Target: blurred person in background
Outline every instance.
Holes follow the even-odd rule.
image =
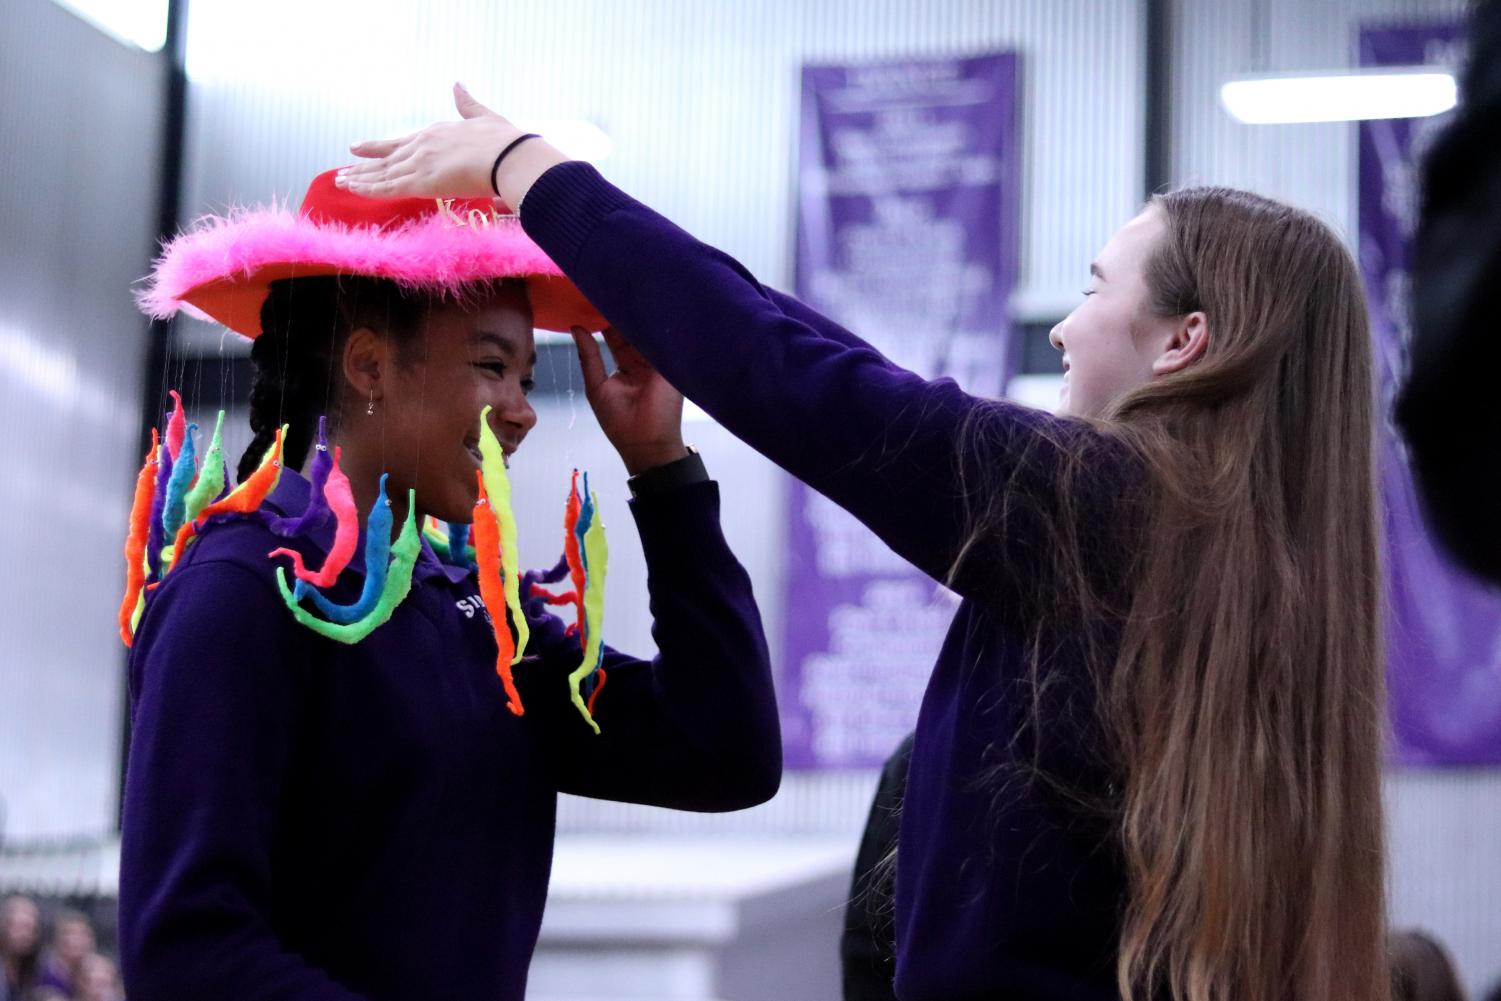
[[[1501,284],[1501,0],[1486,0],[1473,6],[1468,36],[1470,55],[1462,80],[1462,99],[1453,120],[1433,145],[1423,166],[1423,200],[1412,265],[1413,330],[1409,374],[1395,411],[1437,536],[1460,563],[1473,573],[1501,584],[1501,534],[1495,530],[1496,513],[1501,509],[1501,410],[1495,403],[1494,378],[1501,365],[1501,328],[1494,297]]]
[[[1392,1001],[1467,1001],[1452,959],[1445,948],[1433,937],[1415,928],[1392,933],[1389,945],[1393,984]]]
[[[124,1001],[124,994],[116,963],[107,956],[97,953],[92,953],[84,958],[80,964],[77,986],[72,1001]]]
[[[96,935],[88,917],[77,911],[64,909],[53,918],[50,948],[43,954],[38,982],[43,986],[54,988],[67,997],[75,994],[82,964],[96,949]]]
[[[840,946],[840,961],[844,1001],[895,1001],[894,980],[896,955],[892,890],[901,808],[915,735],[908,734],[884,763],[856,857]]]
[[[11,895],[0,904],[0,960],[3,964],[3,988],[10,1001],[27,1001],[27,995],[36,984],[40,962],[41,934],[41,919],[40,910],[35,900],[23,895]]]

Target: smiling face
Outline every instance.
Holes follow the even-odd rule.
[[[1159,209],[1149,207],[1114,234],[1090,267],[1091,279],[1083,302],[1052,330],[1049,341],[1063,354],[1065,374],[1058,412],[1074,416],[1095,417],[1102,415],[1116,399],[1161,373],[1162,353],[1173,344],[1175,322],[1152,315],[1144,271],[1156,244],[1166,229]]]
[[[528,398],[536,358],[531,314],[523,287],[507,285],[459,304],[438,305],[429,311],[416,339],[397,345],[367,330],[353,333],[345,352],[345,368],[358,393],[361,378],[372,390],[374,414],[367,414],[364,397],[353,397],[338,437],[345,450],[345,468],[353,480],[359,470],[373,484],[382,471],[389,473],[388,496],[398,497],[415,488],[419,512],[452,522],[469,522],[477,493],[475,471],[479,466],[479,424],[481,409],[490,406],[489,423],[507,456],[517,449],[537,420]]]

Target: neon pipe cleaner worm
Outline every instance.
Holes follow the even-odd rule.
[[[594,508],[587,494],[587,481],[580,506],[571,526],[571,537],[568,541],[572,543],[574,550],[573,555],[576,567],[575,576],[581,597],[587,588],[589,566],[588,555],[583,543],[584,537],[592,522],[594,515]],[[583,618],[580,622],[582,628]]]
[[[592,677],[597,679],[597,683],[588,697],[586,707],[592,720],[596,702],[605,686],[607,678],[607,673],[603,667],[599,667]]]
[[[473,563],[473,551],[469,544],[469,539],[471,531],[470,526],[462,523],[448,525],[448,533],[447,546],[449,559],[458,565],[460,562]]]
[[[163,527],[164,537],[174,537],[184,521],[186,495],[196,471],[196,451],[192,434],[199,426],[195,423],[188,425],[178,453],[174,458],[173,470],[167,485],[167,494],[163,507]],[[170,558],[164,562],[170,564]]]
[[[234,513],[247,514],[258,509],[279,481],[281,470],[280,456],[287,425],[283,425],[276,433],[274,444],[267,451],[259,467],[242,483],[227,495],[205,507],[196,520],[184,522],[177,534],[173,547],[174,559],[180,558],[185,546],[194,538],[202,525],[210,518],[218,515]]]
[[[544,604],[554,606],[577,605],[579,601],[576,591],[558,592],[550,591],[534,581],[530,586],[530,596],[542,600]]]
[[[136,606],[142,600],[146,573],[144,556],[149,532],[149,520],[155,488],[159,446],[157,429],[151,430],[151,443],[138,476],[130,514],[129,527],[124,553],[126,562],[126,585],[118,616],[121,637],[127,648],[133,644],[133,622]]]
[[[566,558],[562,558],[553,568],[545,571],[532,571],[528,573],[535,582],[551,584],[559,582],[568,575],[569,569]]]
[[[416,519],[415,490],[409,490],[407,515],[398,539],[389,547],[392,554],[389,570],[385,575],[385,583],[378,600],[368,615],[357,621],[345,624],[328,622],[319,619],[300,606],[287,584],[283,566],[277,568],[278,588],[297,621],[327,638],[348,644],[358,643],[390,619],[395,609],[410,591],[414,566],[421,548],[421,538]]]
[[[499,529],[500,557],[504,584],[506,605],[518,633],[512,664],[519,662],[525,652],[530,632],[520,601],[517,532],[511,505],[511,491],[502,449],[488,421],[490,406],[482,408],[480,419],[479,448],[482,460],[481,469],[488,499]]]
[[[462,523],[446,524],[431,516],[422,534],[437,557],[442,561],[458,566],[468,566],[472,568],[475,564],[475,550],[469,539],[469,526]],[[460,535],[460,541],[457,559],[454,556],[453,538],[456,532]]]
[[[172,455],[164,441],[159,448],[157,467],[157,477],[153,497],[146,550],[146,556],[148,563],[148,578],[152,581],[159,581],[162,574],[161,553],[164,542],[164,514],[167,486],[173,467]]]
[[[289,426],[284,424],[277,431],[272,446],[266,451],[260,464],[250,477],[231,491],[227,496],[204,509],[199,520],[220,514],[235,513],[247,514],[258,509],[263,500],[274,490],[280,478],[282,466],[280,461],[284,440]]]
[[[578,540],[575,531],[581,507],[577,487],[578,471],[574,469],[568,499],[565,506],[565,534],[564,553],[558,564],[546,574],[532,573],[533,581],[529,587],[530,594],[553,606],[574,605],[577,620],[567,628],[566,634],[579,636],[582,650],[583,645],[582,625],[584,618],[582,595],[584,588],[584,569]],[[574,586],[573,590],[565,592],[552,592],[540,586],[537,582],[555,583],[565,576],[570,576]]]
[[[517,716],[524,715],[524,707],[515,686],[512,671],[514,643],[506,615],[506,597],[501,567],[500,536],[497,514],[489,503],[482,470],[477,470],[478,494],[473,513],[473,530],[481,598],[488,613],[497,648],[496,671],[502,682],[507,696],[507,707]]]
[[[293,605],[300,603],[304,597],[311,597],[316,607],[330,622],[340,625],[352,624],[372,614],[385,594],[388,574],[388,561],[392,546],[391,537],[393,514],[386,492],[386,482],[389,474],[382,474],[377,498],[366,520],[365,539],[365,554],[366,574],[361,595],[355,602],[347,605],[335,604],[300,579],[296,585]],[[409,509],[409,519],[416,534],[415,517]],[[420,550],[420,535],[416,541]]]
[[[164,512],[168,484],[180,446],[184,418],[180,394],[175,391],[169,391],[174,401],[174,408],[165,415],[166,439],[161,444],[161,452],[158,458],[158,474],[150,517],[151,522],[146,550],[146,558],[148,562],[148,579],[153,582],[159,582],[164,571],[162,563],[162,549],[165,541]],[[177,436],[177,448],[173,447],[174,432]]]
[[[573,588],[572,594],[576,612],[575,630],[579,635],[581,650],[585,647],[585,614],[583,601],[586,588],[586,572],[582,550],[579,523],[583,513],[583,505],[578,486],[578,470],[574,469],[571,476],[570,491],[565,507],[565,526],[564,557],[568,565]]]
[[[326,436],[326,418],[320,416],[318,424],[318,434],[315,445],[315,453],[309,474],[310,491],[308,504],[302,515],[272,519],[269,523],[270,529],[276,534],[286,537],[292,537],[314,529],[325,520],[331,511],[325,500],[325,486],[331,471],[332,463]]]
[[[321,569],[315,572],[306,569],[301,552],[281,547],[268,554],[268,558],[286,555],[292,560],[294,573],[298,581],[324,588],[331,586],[348,565],[358,546],[358,513],[349,480],[340,467],[341,446],[335,446],[334,455],[323,489],[328,510],[334,513],[336,520],[335,537]],[[380,500],[384,500],[384,480],[383,476]]]
[[[586,567],[586,583],[583,597],[584,619],[587,629],[586,644],[599,651],[597,661],[602,662],[604,588],[608,555],[603,523],[599,512],[597,495],[588,488],[588,473],[584,473],[584,493],[586,497],[587,523],[581,511],[581,522],[583,529],[583,561]]]
[[[196,520],[204,509],[223,490],[225,465],[222,444],[222,428],[225,412],[222,408],[218,413],[209,446],[196,480],[186,495],[184,517],[186,521]]]
[[[603,656],[602,633],[604,587],[608,557],[602,521],[597,514],[597,498],[589,491],[587,472],[584,477],[584,498],[579,517],[579,527],[582,531],[582,552],[586,575],[584,602],[585,617],[582,630],[585,647],[581,664],[569,676],[570,695],[573,702],[595,733],[599,733],[599,727],[581,693],[580,684],[597,672]]]
[[[186,422],[182,399],[177,390],[170,390],[169,395],[173,398],[174,405],[167,422],[166,443],[170,455],[174,464],[180,455],[184,443]]]

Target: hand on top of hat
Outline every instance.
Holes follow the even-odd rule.
[[[355,193],[371,197],[483,197],[499,193],[505,203],[515,209],[538,176],[567,157],[540,138],[528,139],[508,151],[495,175],[492,191],[492,169],[498,155],[524,134],[513,123],[481,104],[460,84],[454,84],[454,99],[461,121],[439,122],[402,138],[356,142],[350,150],[363,161],[341,170],[335,183]]]
[[[607,374],[602,353],[592,334],[579,327],[571,328],[580,359],[586,395],[603,431],[621,456],[631,476],[688,455],[681,433],[683,398],[616,330],[607,327],[602,334],[615,362],[615,372]]]

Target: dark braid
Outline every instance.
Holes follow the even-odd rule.
[[[250,425],[255,435],[238,464],[238,478],[242,481],[252,473],[274,442],[277,429],[284,423],[289,425],[282,462],[293,469],[302,465],[314,440],[318,416],[327,416],[331,425],[337,422],[343,379],[336,363],[351,332],[364,325],[397,339],[398,345],[410,344],[420,331],[429,300],[420,294],[407,293],[388,280],[360,277],[321,276],[273,281],[261,312],[262,333],[253,343],[251,354],[254,372],[250,401]]]

